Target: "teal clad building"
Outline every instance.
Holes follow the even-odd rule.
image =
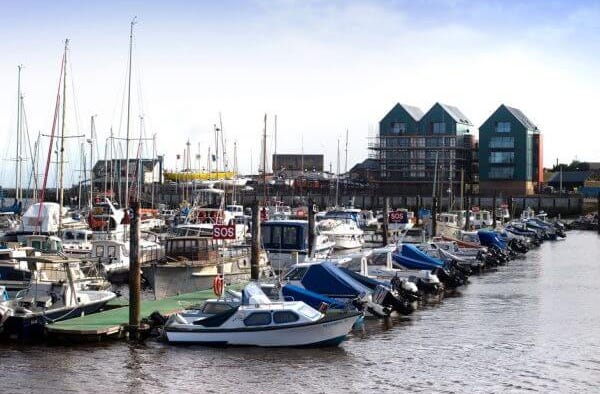
[[[503,104],[479,127],[479,190],[481,195],[491,195],[501,193],[508,195],[526,195],[535,193],[543,182],[542,151],[542,139],[538,127],[520,110]]]

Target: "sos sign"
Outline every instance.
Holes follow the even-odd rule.
[[[407,219],[408,219],[404,211],[394,211],[389,213],[389,217],[388,218],[390,223],[407,223]]]
[[[214,239],[218,239],[222,240],[227,239],[235,239],[236,237],[236,229],[235,225],[219,225],[215,224],[214,226],[213,224],[212,238]]]

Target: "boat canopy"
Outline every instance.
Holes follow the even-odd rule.
[[[478,234],[481,245],[486,247],[495,246],[501,249],[506,249],[507,246],[506,243],[501,240],[496,233],[492,231],[480,230]]]
[[[282,287],[282,295],[289,301],[302,301],[318,311],[322,303],[326,303],[331,308],[338,309],[342,309],[346,306],[344,304],[334,299],[309,290],[292,284],[287,284]]]
[[[291,270],[284,278],[286,280],[299,280],[305,289],[324,295],[339,297],[354,297],[363,295],[369,293],[369,289],[345,273],[338,267],[330,262],[323,262],[306,265],[300,265]]]

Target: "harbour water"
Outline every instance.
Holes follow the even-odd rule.
[[[514,260],[496,272],[472,277],[470,284],[457,295],[446,299],[439,305],[427,306],[411,316],[387,321],[367,320],[363,332],[356,332],[339,348],[309,349],[214,348],[198,346],[172,346],[153,341],[143,343],[111,342],[95,344],[22,346],[0,343],[0,378],[3,392],[140,392],[287,392],[455,392],[484,393],[537,391],[542,392],[598,392],[600,385],[600,236],[592,232],[571,231],[565,240],[545,243],[522,258]]]

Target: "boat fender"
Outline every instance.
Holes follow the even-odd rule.
[[[213,281],[213,290],[215,295],[219,297],[223,294],[224,281],[221,275],[216,275]]]

